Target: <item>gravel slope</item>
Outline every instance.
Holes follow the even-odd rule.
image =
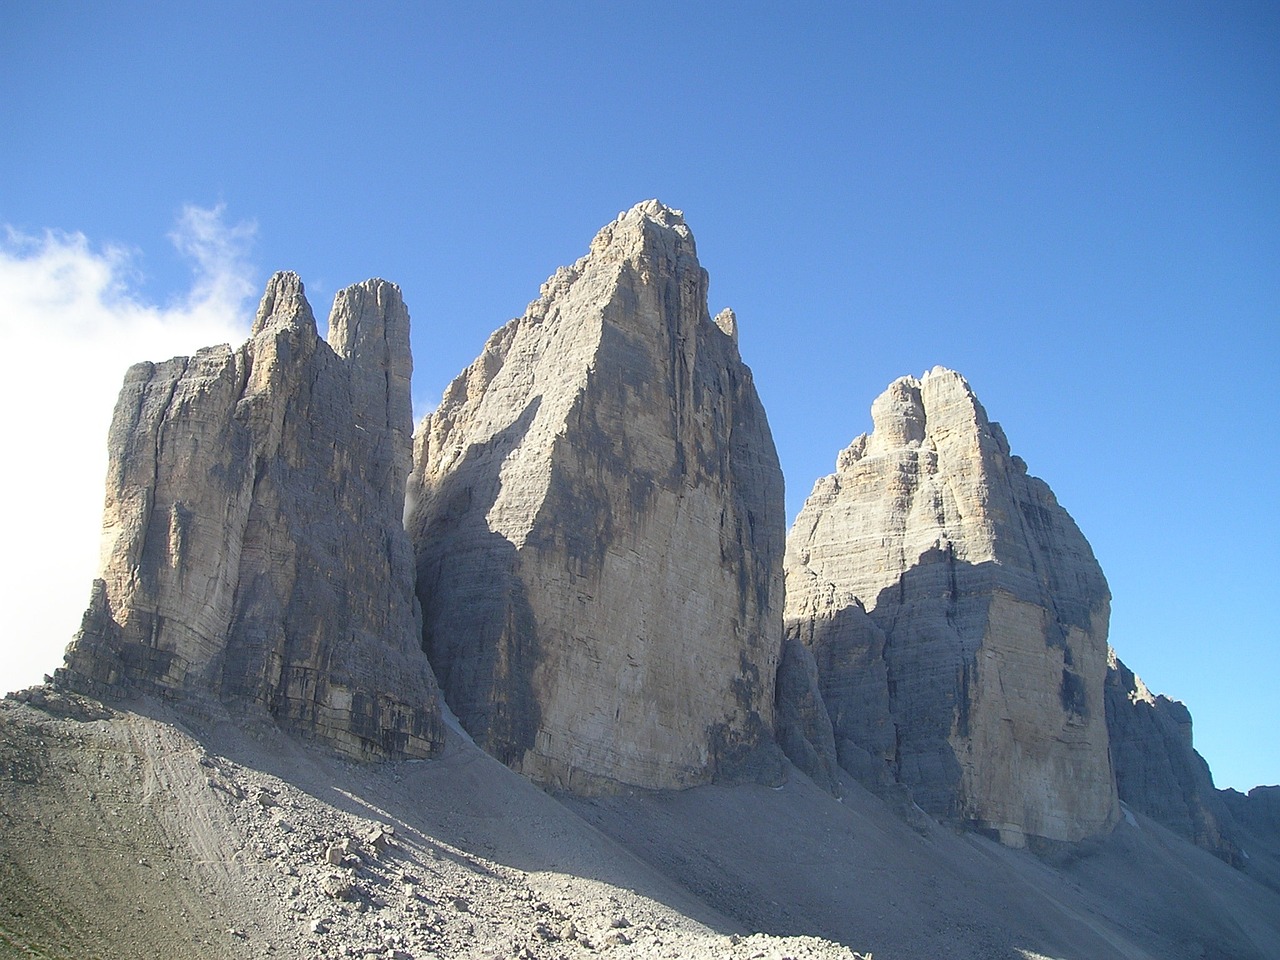
[[[850,958],[851,950],[811,938],[759,937],[705,905],[456,734],[439,760],[358,766],[285,736],[270,724],[236,723],[212,710],[201,722],[198,738],[162,706],[141,701],[134,712],[108,708],[80,697],[57,697],[43,711],[6,700],[0,708],[0,955],[89,958],[390,957],[644,958],[668,956]]]
[[[1280,896],[1147,821],[1132,817],[1106,840],[1041,858],[921,820],[914,829],[853,783],[838,803],[795,771],[784,787],[717,786],[676,793],[637,792],[592,800],[550,796],[488,757],[455,730],[443,758],[360,766],[282,734],[272,724],[228,717],[219,706],[177,717],[161,704],[138,700],[126,709],[58,695],[39,708],[9,700],[0,702],[0,957],[105,958],[602,957],[850,960],[865,950],[877,959],[1051,960],[1280,959]]]

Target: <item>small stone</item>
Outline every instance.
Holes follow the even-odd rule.
[[[356,900],[357,891],[351,880],[342,874],[328,874],[321,879],[320,884],[322,891],[328,896],[335,899],[350,901]]]

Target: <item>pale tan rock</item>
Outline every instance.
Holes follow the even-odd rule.
[[[777,760],[772,748],[773,688],[781,637],[783,522],[782,478],[766,419],[733,337],[710,319],[706,304],[707,278],[681,214],[649,200],[599,231],[586,257],[554,274],[525,313],[493,334],[480,357],[448,388],[438,409],[417,428],[408,520],[418,557],[418,588],[424,611],[426,646],[450,706],[481,745],[514,768],[557,787],[588,792],[620,783],[659,788],[686,787]]]
[[[1021,845],[1030,837],[1071,842],[1110,829],[1119,813],[1108,755],[1103,690],[1110,591],[1084,537],[1044,483],[1030,476],[959,374],[938,367],[922,377],[896,380],[872,405],[874,432],[857,438],[838,458],[836,473],[819,480],[789,534],[787,553],[787,631],[813,646],[842,762],[873,785],[891,779],[909,786],[915,801],[932,815],[992,832],[1008,844]]]
[[[395,285],[372,280],[339,293],[329,325],[331,345],[321,341],[298,276],[281,272],[268,283],[249,341],[236,350],[220,345],[160,364],[140,363],[128,371],[111,427],[101,575],[81,632],[69,648],[58,682],[92,693],[117,695],[143,689],[181,697],[210,695],[260,705],[289,728],[319,737],[350,756],[426,756],[441,739],[438,692],[420,646],[420,613],[413,590],[412,550],[402,524],[404,484],[410,462],[408,314]]]

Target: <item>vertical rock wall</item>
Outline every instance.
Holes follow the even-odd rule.
[[[1087,543],[1045,484],[1029,475],[958,373],[937,368],[923,377],[896,380],[871,408],[875,429],[840,454],[836,473],[819,480],[789,534],[786,559],[788,635],[812,646],[842,765],[873,784],[895,781],[909,786],[916,803],[935,816],[984,829],[1017,846],[1030,837],[1071,841],[1108,829],[1119,813],[1108,754],[1103,685],[1106,669],[1109,590]]]
[[[765,415],[736,344],[736,320],[728,310],[712,321],[706,308],[707,275],[698,262],[693,238],[679,213],[651,200],[620,216],[597,235],[587,256],[552,276],[524,315],[493,334],[477,361],[455,381],[416,434],[409,525],[415,544],[427,650],[450,705],[477,741],[507,763],[545,783],[588,793],[620,782],[658,788],[686,787],[720,775],[757,775],[771,761],[774,680],[782,630],[783,481]]]
[[[1143,682],[1111,652],[1106,684],[1107,721],[1119,798],[1134,809],[1157,821],[1236,866],[1244,865],[1240,849],[1230,835],[1230,813],[1220,793],[1215,789],[1209,767],[1193,747],[1191,714],[1182,702],[1151,694]]]
[[[427,756],[440,741],[438,692],[419,643],[420,613],[413,590],[412,550],[403,526],[404,483],[411,459],[409,316],[395,285],[372,280],[340,292],[329,323],[329,344],[321,340],[297,275],[282,273],[270,279],[248,342],[236,350],[220,345],[159,364],[139,363],[126,376],[111,428],[101,579],[57,681],[88,692],[114,695],[143,689],[171,696],[208,695],[263,705],[283,726],[313,734],[352,756]]]

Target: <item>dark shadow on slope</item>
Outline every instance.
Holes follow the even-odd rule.
[[[1058,960],[1198,960],[1206,956],[1261,960],[1278,956],[1267,944],[1280,945],[1280,897],[1154,825],[1077,847],[1073,856],[1055,867],[1026,850],[1013,850],[981,836],[935,825],[922,833],[907,826],[866,790],[846,779],[844,802],[836,801],[798,773],[779,791],[757,786],[698,788],[680,793],[641,793],[605,798],[561,798],[566,805],[709,904],[752,929],[778,935],[817,935],[878,956],[964,960],[1026,960],[1026,951]]]

